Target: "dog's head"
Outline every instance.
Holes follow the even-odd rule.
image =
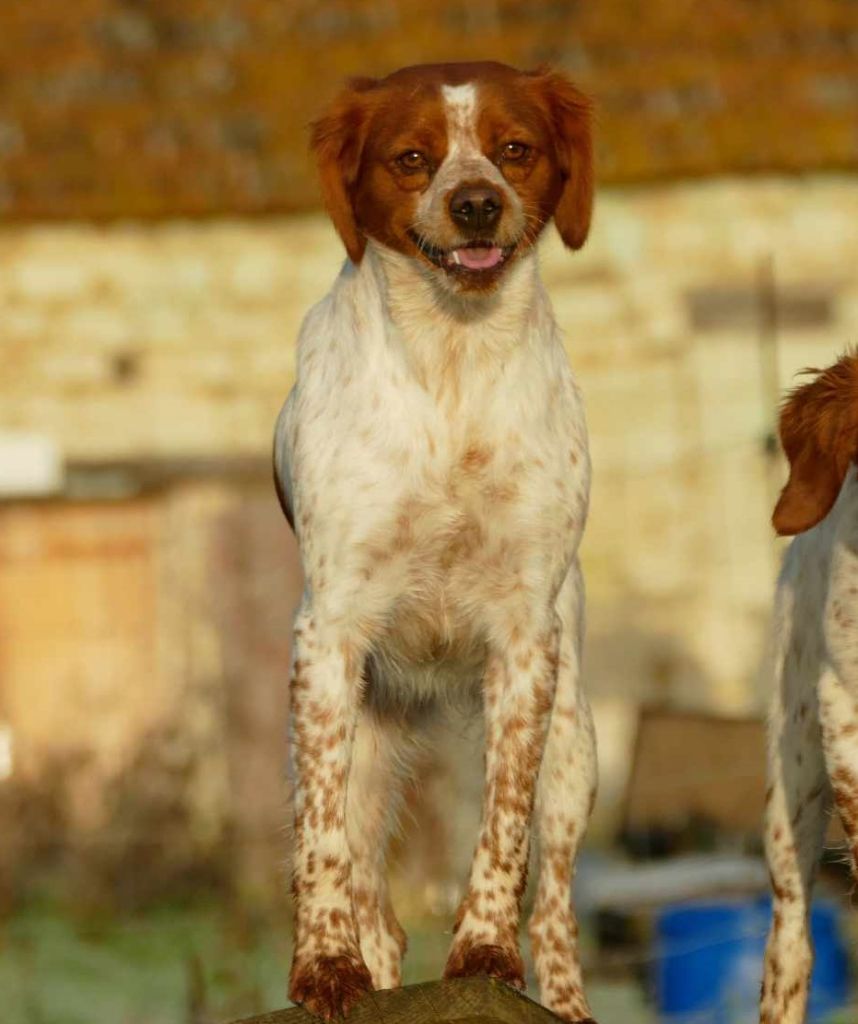
[[[367,237],[418,260],[452,289],[485,291],[494,287],[512,261],[531,246],[552,215],[564,243],[575,250],[583,245],[589,231],[593,194],[593,167],[589,100],[564,77],[552,71],[521,72],[502,64],[488,62],[407,67],[381,80],[355,79],[314,125],[312,137],[325,204],[353,262],[362,258]]]
[[[789,479],[780,496],[773,515],[775,530],[782,535],[793,535],[808,529],[820,522],[830,511],[839,493],[848,469],[858,456],[858,355],[849,354],[823,372],[812,371],[818,375],[813,381],[794,390],[785,403],[780,416],[780,435],[783,448],[790,464]]]

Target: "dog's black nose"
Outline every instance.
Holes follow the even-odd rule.
[[[499,191],[487,186],[464,186],[455,191],[449,201],[450,214],[454,222],[461,227],[474,230],[493,227],[497,221],[502,210],[502,199]]]

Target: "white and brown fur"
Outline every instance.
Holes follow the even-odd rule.
[[[854,460],[858,454],[858,357],[846,356],[792,394],[782,410],[780,429],[783,446],[790,461],[790,476],[774,513],[773,522],[779,534],[799,534],[787,550],[777,589],[773,632],[775,688],[769,731],[769,788],[767,794],[765,839],[773,892],[773,920],[767,945],[761,1003],[761,1024],[801,1024],[805,1019],[813,956],[809,927],[812,891],[830,810],[836,808],[845,831],[853,875],[858,880],[858,477]]]
[[[588,1021],[570,893],[574,862],[594,800],[597,762],[592,717],[580,681],[584,594],[577,553],[587,515],[590,469],[583,405],[539,274],[534,242],[551,215],[567,245],[580,247],[589,227],[592,185],[588,103],[565,79],[549,72],[522,73],[495,63],[410,68],[379,82],[357,81],[316,125],[314,139],[327,206],[351,256],[327,296],[309,312],[300,333],[296,384],[279,417],[274,445],[277,485],[299,542],[307,586],[296,619],[291,691],[296,795],[296,936],[290,988],[292,998],[327,1018],[346,1010],[365,990],[399,985],[405,938],[389,902],[384,853],[414,742],[429,729],[435,707],[475,690],[484,706],[486,743],[482,822],[445,972],[447,977],[487,974],[521,987],[525,982],[517,935],[532,827],[538,838],[540,872],[529,929],[542,1002],[568,1021]],[[463,240],[448,214],[449,195],[464,183],[488,183],[501,197],[504,211],[493,233],[508,254],[500,268],[470,275],[446,255]],[[406,229],[437,246],[434,263]]]

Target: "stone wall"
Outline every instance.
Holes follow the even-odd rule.
[[[822,365],[858,337],[858,178],[818,176],[799,179],[741,179],[602,190],[592,239],[578,256],[564,252],[551,231],[543,248],[544,275],[587,401],[594,466],[592,511],[583,551],[589,590],[587,677],[599,718],[603,780],[601,811],[609,822],[625,780],[636,710],[642,702],[736,713],[761,711],[767,692],[761,671],[769,604],[779,551],[767,521],[784,469],[771,444],[779,392],[803,365]],[[266,464],[274,419],[292,379],[295,336],[303,313],[327,288],[342,258],[341,246],[323,216],[308,215],[289,219],[7,226],[0,230],[0,430],[34,432],[53,440],[75,472],[103,464],[180,466],[188,459]]]

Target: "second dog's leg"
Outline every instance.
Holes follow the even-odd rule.
[[[521,899],[526,881],[530,826],[537,780],[556,683],[560,625],[554,623],[525,635],[521,628],[504,650],[490,653],[484,677],[486,728],[486,781],[479,843],[473,859],[468,891],[458,911],[454,939],[445,970],[446,978],[486,974],[524,988],[524,969],[518,946],[518,932]]]
[[[771,718],[769,744],[769,788],[766,807],[765,842],[773,892],[773,919],[766,950],[761,1003],[761,1024],[800,1024],[804,1021],[813,957],[809,928],[809,916],[813,883],[821,851],[827,817],[828,789],[820,735],[815,680],[802,678],[809,673],[796,671],[794,666],[781,680]]]
[[[844,526],[832,557],[831,581],[824,619],[824,628],[831,667],[825,674],[821,683],[819,696],[825,758],[835,803],[847,839],[854,878],[858,881],[858,633],[855,620],[858,594],[858,536],[850,519]]]
[[[858,881],[858,688],[842,681],[833,670],[824,674],[820,687],[820,716],[822,725],[825,760],[835,803],[846,837],[854,880]]]
[[[529,928],[534,964],[543,1004],[566,1021],[584,1022],[591,1019],[582,983],[577,941],[578,929],[571,903],[571,886],[577,850],[583,839],[595,795],[597,771],[595,737],[589,705],[580,687],[580,653],[582,642],[583,583],[577,563],[572,569],[557,604],[563,625],[556,695],[538,787],[536,813],[538,827],[539,881]]]

